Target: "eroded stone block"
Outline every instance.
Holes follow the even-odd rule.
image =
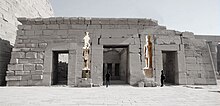
[[[17,80],[21,80],[22,78],[22,76],[6,76],[6,81]]]
[[[10,64],[8,65],[8,69],[9,71],[16,70],[23,70],[24,69],[23,64],[13,64],[15,65]]]
[[[24,71],[31,71],[35,70],[35,64],[24,64]]]
[[[37,58],[37,52],[27,52],[26,54],[26,58]]]

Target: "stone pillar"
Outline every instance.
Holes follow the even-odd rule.
[[[91,65],[91,71],[92,69],[91,73],[91,77],[94,85],[95,84],[102,85],[103,83],[103,46],[101,45],[94,45],[92,46],[92,50]],[[106,66],[105,68],[107,68]]]
[[[77,51],[75,50],[70,50],[69,52],[69,56],[68,71],[68,81],[67,81],[69,86],[76,86],[76,74],[75,73],[77,72],[75,72],[77,68],[77,59],[76,54],[77,56]]]
[[[186,67],[185,56],[184,45],[182,44],[180,44],[180,51],[177,52],[177,56],[178,62],[177,61],[178,67],[177,74],[178,72],[178,78],[174,81],[178,81],[174,83],[181,84],[182,85],[187,84],[187,72]]]

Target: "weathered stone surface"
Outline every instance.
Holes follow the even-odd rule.
[[[53,29],[51,30],[55,29],[59,29],[59,25],[57,24],[53,24],[51,25],[46,25],[48,26],[45,28],[49,29]]]
[[[31,71],[35,70],[35,64],[24,64],[24,71]]]
[[[44,71],[42,70],[34,70],[36,71],[31,71],[31,74],[34,75],[42,75]]]
[[[42,81],[40,80],[28,80],[28,85],[34,86],[38,86],[42,85]]]
[[[31,75],[23,75],[21,80],[31,80]]]
[[[14,71],[6,71],[6,75],[8,76],[12,76],[16,74],[15,73]]]
[[[23,64],[13,64],[15,65],[10,64],[9,63],[8,68],[9,71],[14,70],[23,70],[24,69]]]
[[[15,58],[13,59],[18,58],[25,58],[25,52],[12,52],[12,58]]]
[[[138,82],[143,80],[145,77],[143,73],[143,69],[146,65],[146,55],[144,50],[144,46],[146,43],[146,35],[152,35],[152,44],[153,68],[153,79],[145,81],[144,86],[156,86],[160,81],[160,71],[164,68],[165,71],[169,69],[170,70],[167,80],[174,79],[171,83],[178,84],[183,84],[187,81],[187,84],[214,84],[215,75],[211,63],[210,53],[215,55],[215,51],[211,44],[204,41],[195,39],[194,34],[190,32],[183,32],[183,33],[172,30],[168,30],[163,26],[159,26],[157,21],[149,19],[139,19],[117,18],[93,18],[73,17],[71,18],[55,17],[44,19],[23,19],[24,23],[24,26],[19,26],[18,36],[17,37],[10,64],[7,76],[22,76],[22,81],[19,85],[51,85],[51,77],[53,73],[53,67],[57,58],[58,54],[64,53],[68,53],[68,74],[67,81],[69,85],[74,86],[80,85],[77,79],[81,78],[82,72],[77,70],[82,70],[83,64],[83,54],[82,49],[84,41],[83,39],[85,32],[90,32],[90,42],[91,52],[90,50],[91,61],[90,65],[92,78],[93,83],[97,85],[103,85],[103,74],[105,74],[104,70],[111,66],[112,78],[115,79],[119,78],[125,82],[126,81],[132,85],[137,85],[142,86],[144,85]],[[118,64],[120,64],[120,77],[115,76]],[[172,64],[173,69],[166,68],[169,63]],[[20,65],[20,64],[24,66],[22,68],[18,66],[19,70],[13,65]],[[210,52],[208,46],[210,46]],[[110,62],[105,62],[110,60]]]
[[[18,63],[21,64],[30,64],[28,63],[32,64],[31,63],[35,64],[36,62],[36,64],[39,63],[43,63],[43,60],[41,59],[18,59]]]
[[[24,74],[24,72],[22,71],[15,71],[15,75],[19,76],[20,74],[20,76]]]
[[[32,75],[32,79],[35,80],[39,80],[43,79],[43,75]]]
[[[25,57],[28,58],[37,58],[37,52],[27,52]]]
[[[39,25],[32,25],[31,29],[32,27],[32,30],[37,30],[46,29],[46,25],[41,25],[43,24]]]
[[[145,82],[142,81],[138,82],[138,87],[144,87],[144,83]]]
[[[39,43],[39,47],[41,48],[45,48],[47,45],[47,43]]]
[[[37,64],[36,66],[36,70],[43,70],[43,65],[41,64]]]
[[[34,43],[30,43],[26,44],[26,47],[29,48],[34,48],[38,47],[38,44]]]
[[[8,81],[7,82],[7,86],[19,86],[20,85],[19,81],[14,80],[10,80]]]
[[[6,81],[17,80],[21,80],[22,78],[22,76],[6,76]]]
[[[37,58],[43,59],[44,57],[44,52],[38,52],[37,54]]]
[[[25,35],[28,36],[33,36],[34,35],[34,31],[25,31]]]

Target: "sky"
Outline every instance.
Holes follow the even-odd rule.
[[[200,35],[220,35],[220,0],[49,0],[51,1],[55,16],[64,17],[89,17],[112,18],[146,18],[151,19],[158,20],[159,25],[166,26],[167,29],[180,31],[189,31],[195,34]]]

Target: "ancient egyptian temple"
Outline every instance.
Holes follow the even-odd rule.
[[[128,84],[134,86],[141,86],[142,83],[145,86],[155,86],[160,85],[160,80],[161,70],[163,70],[166,77],[165,83],[173,85],[198,84],[206,84],[204,85],[216,84],[217,60],[217,53],[215,49],[217,47],[217,43],[212,40],[204,40],[209,38],[205,36],[197,36],[190,32],[181,32],[173,30],[169,30],[164,26],[158,25],[157,21],[151,19],[139,18],[94,18],[72,17],[54,17],[50,18],[17,18],[23,25],[19,25],[15,42],[11,55],[11,58],[6,77],[7,85],[10,86],[24,86],[29,85],[44,86],[57,85],[80,86],[100,86],[105,84],[105,76],[108,71],[111,76],[110,84]],[[218,36],[214,39],[220,39]]]

